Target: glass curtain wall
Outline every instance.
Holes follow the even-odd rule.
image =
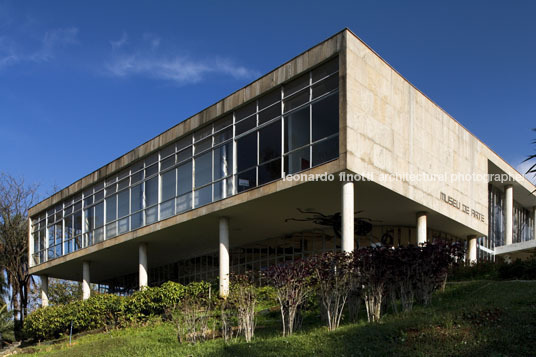
[[[489,191],[488,189],[489,197],[489,216],[489,239],[493,242],[494,246],[501,246],[505,244],[505,227],[504,204],[504,194],[501,190],[496,187],[489,185]]]
[[[33,263],[38,264],[144,226],[279,179],[288,174],[294,174],[337,158],[339,142],[339,94],[338,56],[250,102],[154,153],[59,204],[42,215],[32,218],[32,231],[34,242]]]
[[[534,239],[533,220],[531,212],[520,205],[516,202],[514,202],[514,208],[513,231],[513,237],[512,239],[513,243],[518,243]]]

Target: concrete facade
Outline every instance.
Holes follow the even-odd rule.
[[[229,255],[230,247],[253,239],[244,230],[259,229],[268,237],[275,237],[302,226],[282,223],[301,207],[319,207],[342,214],[342,250],[351,252],[356,244],[367,244],[361,239],[354,242],[354,216],[357,207],[368,220],[394,226],[411,227],[407,243],[422,243],[430,238],[430,230],[438,230],[457,237],[488,236],[489,224],[488,180],[463,180],[467,175],[483,177],[496,173],[508,175],[507,183],[497,183],[512,199],[530,209],[536,206],[535,187],[522,177],[515,170],[403,77],[349,30],[343,30],[236,92],[39,203],[28,214],[33,217],[69,197],[123,169],[133,162],[153,153],[195,129],[200,128],[236,108],[311,69],[336,55],[339,59],[338,85],[339,107],[339,153],[338,158],[307,170],[306,174],[359,174],[368,180],[338,184],[307,183],[281,179],[145,226],[37,265],[31,263],[30,273],[84,281],[84,299],[89,297],[90,261],[99,260],[101,264],[90,265],[96,281],[111,277],[110,268],[117,267],[118,273],[139,272],[139,288],[148,285],[148,262],[171,262],[174,257],[187,257],[206,252],[200,238],[206,237],[206,246],[217,250],[219,240],[220,296],[228,294]],[[269,211],[261,222],[256,215]],[[148,258],[147,241],[154,256]],[[177,242],[176,236],[183,239],[184,243]]]

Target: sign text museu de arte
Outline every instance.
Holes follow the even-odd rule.
[[[460,202],[460,201],[442,192],[440,192],[440,199],[444,202],[456,208],[466,214],[470,215],[474,218],[482,222],[485,222],[485,216],[481,213]]]

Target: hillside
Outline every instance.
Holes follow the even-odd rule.
[[[175,327],[171,324],[158,322],[146,326],[98,333],[75,337],[72,346],[66,341],[30,346],[18,350],[18,354],[44,356],[86,356],[90,355],[109,356],[264,356],[296,356],[313,355],[336,356],[381,355],[455,355],[459,356],[496,355],[522,356],[533,355],[536,350],[536,341],[533,337],[536,333],[536,281],[476,281],[449,283],[445,292],[436,294],[432,304],[427,307],[416,307],[410,314],[386,314],[380,324],[367,324],[363,322],[343,325],[339,330],[331,333],[316,323],[308,324],[306,319],[304,329],[294,336],[282,338],[274,327],[280,328],[277,317],[260,320],[254,341],[248,344],[241,340],[235,340],[226,344],[220,339],[191,345],[177,343]]]

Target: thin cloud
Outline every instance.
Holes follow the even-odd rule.
[[[46,32],[42,41],[42,45],[40,50],[34,54],[35,61],[47,61],[55,57],[55,53],[57,49],[70,45],[78,43],[78,28],[74,27],[69,28],[63,28],[51,30]]]
[[[0,37],[0,69],[10,66],[22,63],[38,63],[50,61],[55,58],[57,50],[66,46],[78,43],[78,29],[74,27],[69,28],[60,28],[46,31],[40,42],[35,45],[33,49],[23,49],[20,45],[23,41],[16,41],[12,37],[4,36]]]
[[[161,38],[151,33],[144,33],[143,36],[143,40],[149,44],[152,50],[155,50],[160,46]]]
[[[174,82],[179,85],[200,82],[209,75],[223,75],[238,79],[251,79],[258,76],[258,72],[236,63],[230,59],[215,56],[208,60],[202,60],[182,55],[174,54],[169,52],[165,53],[161,48],[161,40],[157,35],[145,33],[142,37],[141,41],[135,49],[130,51],[123,45],[113,47],[112,59],[105,64],[105,71],[112,76],[123,78],[132,77],[143,77]]]
[[[111,46],[113,50],[117,50],[121,48],[127,44],[128,40],[128,36],[126,32],[123,32],[121,37],[120,38],[120,39],[114,41],[114,40],[109,41]]]

